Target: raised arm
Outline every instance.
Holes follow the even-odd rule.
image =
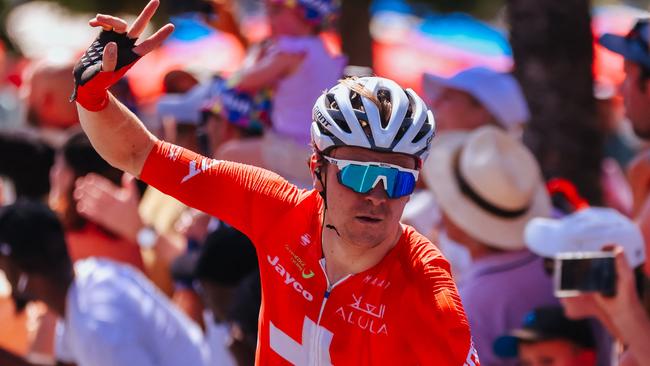
[[[301,202],[302,198],[308,195],[275,174],[258,168],[211,159],[159,140],[152,135],[136,117],[106,92],[138,59],[159,45],[174,30],[171,24],[164,26],[148,39],[136,46],[136,39],[153,15],[158,5],[158,0],[151,0],[130,28],[122,19],[100,14],[89,25],[102,27],[103,31],[75,67],[75,94],[82,126],[99,154],[112,165],[139,177],[150,185],[190,206],[219,218],[237,228],[254,241],[274,224],[274,220]]]
[[[82,127],[91,141],[93,146],[102,157],[112,165],[135,176],[139,176],[147,156],[157,140],[144,126],[141,121],[122,104],[111,96],[106,108],[97,112],[91,112],[78,105],[78,111]]]
[[[250,92],[254,92],[266,87],[272,86],[296,68],[297,68],[304,58],[303,54],[275,53],[274,54],[263,58],[254,65],[247,69],[240,71],[237,77],[236,87],[240,90]]]
[[[173,25],[167,24],[142,43],[135,45],[137,39],[149,22],[159,5],[159,0],[151,0],[130,27],[124,20],[112,16],[99,14],[88,23],[94,27],[102,27],[103,31],[75,67],[75,90],[71,99],[76,101],[82,127],[101,156],[112,165],[133,175],[139,176],[147,156],[157,140],[144,126],[140,120],[123,105],[109,94],[107,89],[120,79],[137,60],[161,44],[173,32]]]

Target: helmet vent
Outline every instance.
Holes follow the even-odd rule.
[[[336,109],[328,109],[327,111],[334,121],[340,129],[347,133],[351,133],[351,129],[344,116],[340,110]]]
[[[378,106],[379,108],[381,119],[381,128],[387,128],[389,123],[392,109],[391,94],[389,90],[381,89],[377,93]]]
[[[412,141],[412,143],[416,143],[420,141],[423,138],[431,131],[432,127],[430,124],[424,124],[420,130],[416,135]]]
[[[402,138],[406,133],[413,122],[411,118],[405,118],[402,123],[397,133],[394,138],[392,146],[394,147]]]

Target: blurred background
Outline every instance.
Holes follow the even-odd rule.
[[[539,158],[547,176],[558,175],[571,177],[588,199],[598,201],[600,194],[594,178],[599,166],[598,157],[580,151],[580,146],[592,146],[601,139],[594,131],[596,104],[584,100],[591,98],[592,83],[595,79],[604,93],[615,91],[623,79],[622,57],[606,50],[594,41],[605,32],[625,34],[637,18],[645,16],[650,1],[596,1],[576,0],[539,4],[535,1],[517,0],[452,1],[360,0],[343,2],[340,17],[321,34],[330,51],[347,55],[348,65],[369,66],[376,75],[393,79],[422,93],[422,73],[448,77],[471,66],[485,66],[496,71],[513,71],[523,88],[533,115],[526,142]],[[171,20],[178,28],[165,45],[137,64],[128,76],[128,83],[144,114],[163,92],[163,78],[170,70],[186,69],[202,75],[233,72],[240,66],[248,46],[268,37],[269,31],[262,1],[244,0],[235,2],[233,25],[212,27],[229,1],[192,0],[188,1],[164,1],[154,20],[154,27]],[[17,124],[21,120],[19,104],[8,91],[21,86],[25,70],[31,61],[47,59],[51,62],[66,62],[79,56],[97,34],[86,23],[96,12],[116,14],[131,20],[144,1],[5,1],[0,2],[0,67],[5,81],[0,99],[0,113],[18,113],[13,117],[6,116],[0,124]],[[540,142],[557,131],[558,124],[565,136],[580,137],[579,141],[570,139],[576,158],[560,161],[547,150],[564,151],[569,148],[560,142],[558,147],[541,146]],[[558,107],[548,108],[553,93],[569,106],[562,118],[551,118],[545,114]],[[579,161],[587,173],[577,175],[572,165]],[[555,71],[545,73],[528,67],[539,67]],[[553,89],[551,94],[539,84]],[[547,78],[543,84],[534,78]]]
[[[556,218],[572,212],[586,204],[611,207],[632,220],[650,222],[650,167],[646,143],[636,136],[626,114],[620,87],[625,79],[623,57],[602,47],[597,41],[605,32],[625,36],[639,18],[649,18],[650,0],[478,0],[342,0],[338,18],[314,26],[311,49],[319,58],[306,60],[300,68],[266,84],[228,89],[229,84],[273,53],[274,35],[262,0],[164,0],[143,38],[170,21],[177,29],[163,45],[140,60],[111,91],[160,138],[213,157],[258,165],[277,172],[302,188],[312,185],[306,169],[309,117],[301,118],[289,129],[283,115],[270,113],[269,103],[278,111],[286,111],[297,100],[308,117],[314,102],[303,96],[303,86],[311,86],[316,96],[342,76],[372,74],[393,79],[405,88],[413,88],[433,110],[441,130],[471,130],[484,123],[501,127],[533,153],[545,182],[569,182],[558,200],[549,186]],[[207,255],[202,248],[223,239],[208,236],[218,231],[219,221],[190,209],[118,171],[111,171],[79,131],[75,105],[67,100],[73,88],[71,69],[99,33],[87,23],[97,13],[116,15],[131,23],[147,0],[103,0],[16,1],[0,0],[0,206],[21,197],[46,201],[63,219],[73,261],[89,256],[104,256],[136,266],[181,309],[204,328],[211,323],[202,316],[209,305],[196,289],[198,265],[185,255]],[[9,300],[11,289],[0,273],[0,347],[22,356],[53,356],[53,317],[43,305]],[[253,269],[236,279],[246,296],[235,299],[245,316],[223,316],[242,329],[246,358],[254,354],[260,288],[253,254],[241,260]],[[424,182],[402,218],[438,244],[442,216]],[[476,125],[450,128],[440,101],[428,88],[427,80],[435,80],[447,89],[459,91],[481,119]],[[297,158],[292,166],[271,166],[253,156],[260,143],[271,144],[273,160],[282,161],[290,143]],[[442,248],[454,267],[456,279],[461,282],[463,269],[471,270],[471,259],[457,246]],[[484,67],[494,79],[481,79],[481,72],[461,86],[459,73]],[[139,237],[143,229],[155,229],[155,244]],[[254,111],[247,116],[235,108],[243,103]],[[450,116],[461,121],[464,108],[457,108]],[[209,274],[216,283],[223,285],[222,273]],[[325,81],[325,66],[337,74]],[[88,209],[91,196],[98,197],[94,210]],[[84,159],[98,164],[88,171]],[[324,85],[311,85],[313,75]],[[650,229],[644,231],[646,248]],[[645,263],[645,273],[650,275],[650,264]],[[74,166],[81,161],[83,173]],[[248,309],[240,303],[258,305]],[[252,364],[247,358],[240,365]]]

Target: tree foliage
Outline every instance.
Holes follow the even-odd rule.
[[[508,16],[511,27],[511,41],[515,62],[515,75],[519,79],[528,102],[532,117],[525,135],[525,141],[539,160],[546,178],[559,177],[566,178],[576,184],[580,193],[593,204],[601,203],[600,171],[602,156],[603,133],[598,127],[593,92],[592,66],[593,52],[589,10],[589,0],[540,1],[536,0],[509,0]]]

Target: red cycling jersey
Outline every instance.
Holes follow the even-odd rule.
[[[206,158],[168,143],[159,142],[148,156],[140,177],[149,184],[189,205],[221,219],[246,234],[257,247],[262,283],[262,305],[260,315],[256,365],[480,365],[473,346],[468,323],[447,262],[433,244],[409,226],[403,226],[403,232],[396,246],[375,266],[363,272],[348,276],[335,284],[329,284],[325,274],[321,241],[323,202],[317,191],[299,189],[272,172],[245,165]]]

